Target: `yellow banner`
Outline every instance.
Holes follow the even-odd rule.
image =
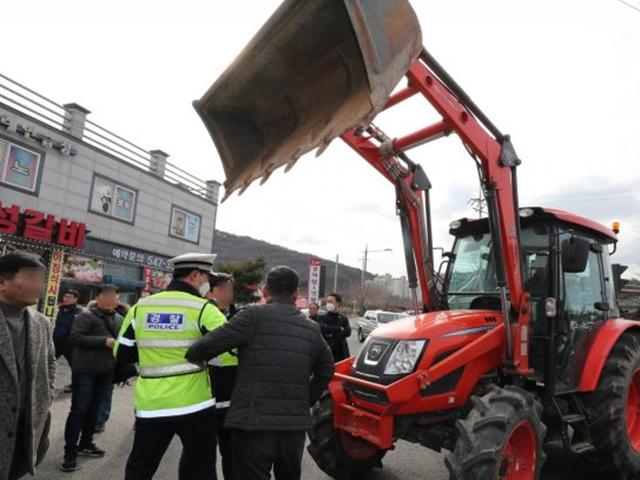
[[[62,275],[62,268],[64,257],[64,251],[61,249],[53,249],[51,256],[44,306],[44,314],[52,319],[56,317],[58,308],[57,301]]]

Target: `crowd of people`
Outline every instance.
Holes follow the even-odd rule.
[[[341,313],[342,297],[335,292],[327,297],[324,313],[312,302],[307,316],[296,307],[299,277],[293,269],[283,266],[272,268],[266,275],[263,291],[266,303],[237,308],[234,302],[235,277],[213,270],[215,254],[185,254],[171,259],[174,279],[164,291],[142,298],[132,307],[121,303],[116,285],[101,285],[95,298],[85,308],[78,304],[79,294],[74,290],[65,290],[54,323],[34,308],[42,296],[46,278],[44,266],[38,257],[22,252],[0,256],[0,400],[6,408],[0,409],[0,463],[0,480],[13,480],[32,474],[47,452],[57,359],[64,358],[71,368],[72,381],[64,390],[71,393],[71,406],[65,423],[62,472],[78,470],[78,456],[100,458],[106,454],[94,441],[94,435],[103,431],[110,415],[113,385],[135,377],[133,446],[122,475],[127,480],[152,479],[174,435],[179,437],[183,448],[178,467],[179,480],[216,479],[216,460],[219,451],[224,479],[270,479],[272,471],[277,479],[299,479],[306,431],[310,428],[310,409],[326,389],[333,374],[334,363],[349,357],[347,338],[352,334],[348,319]]]

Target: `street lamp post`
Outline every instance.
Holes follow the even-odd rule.
[[[368,250],[368,244],[366,244],[363,259],[363,265],[361,279],[361,286],[364,292],[365,284],[368,259],[368,254],[372,253],[392,252],[392,249],[390,248],[375,250]]]

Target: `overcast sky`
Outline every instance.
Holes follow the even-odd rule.
[[[614,219],[623,224],[615,262],[628,263],[639,276],[640,272],[640,12],[613,0],[455,0],[441,1],[413,0],[422,27],[425,45],[504,132],[510,133],[523,164],[518,172],[523,205],[552,206],[588,216],[609,226]],[[221,164],[212,143],[190,103],[201,96],[278,6],[279,0],[140,1],[32,0],[26,2],[3,2],[0,26],[3,42],[0,71],[60,103],[77,102],[92,111],[91,119],[148,149],[159,148],[171,154],[171,161],[205,178],[224,179]],[[243,196],[232,196],[219,210],[218,228],[331,258],[339,254],[342,261],[357,266],[366,242],[371,249],[393,248],[393,252],[371,255],[370,271],[403,275],[400,230],[394,207],[394,191],[390,184],[337,140],[319,159],[307,154],[288,174],[276,173],[264,186],[252,185]],[[449,248],[448,223],[455,218],[474,215],[466,200],[478,194],[474,165],[454,136],[411,152],[411,157],[424,166],[433,183],[435,245]],[[413,103],[399,114],[380,122],[390,136],[400,136],[436,118],[427,103]],[[640,9],[640,0],[629,0]]]

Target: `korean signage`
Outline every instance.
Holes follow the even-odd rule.
[[[151,291],[152,281],[153,269],[149,267],[144,267],[143,270],[143,278],[145,285],[144,289],[143,290],[143,295],[149,295]]]
[[[98,175],[94,175],[89,210],[94,213],[96,213],[129,223],[133,223],[134,219],[137,194],[137,190],[130,188],[115,181]]]
[[[0,234],[18,236],[27,239],[50,243],[55,243],[60,245],[82,249],[85,243],[86,227],[84,223],[80,223],[63,218],[58,220],[52,215],[30,209],[21,210],[17,204],[6,208],[0,201]]]
[[[41,154],[10,142],[0,140],[0,183],[21,190],[31,193],[36,192],[38,185],[42,161]]]
[[[61,281],[64,255],[64,250],[57,248],[52,250],[47,283],[44,307],[44,314],[53,319],[57,313],[57,302],[59,289]]]
[[[318,303],[319,299],[320,286],[321,266],[321,260],[317,258],[311,258],[309,262],[309,272],[308,295],[308,299],[309,303]]]
[[[113,247],[111,250],[111,257],[127,261],[141,265],[152,266],[156,268],[161,268],[167,270],[171,269],[167,261],[162,258],[155,255],[146,254],[142,252],[133,249],[121,247]]]
[[[172,275],[170,273],[159,271],[149,267],[145,267],[143,270],[143,280],[145,285],[143,291],[143,296],[148,295],[153,291],[164,290],[167,288],[172,279]]]
[[[88,239],[85,248],[85,252],[102,257],[106,257],[111,259],[123,261],[145,267],[150,267],[155,270],[170,271],[174,269],[167,263],[167,258],[141,251],[136,249],[114,245],[110,243],[94,239]]]
[[[187,211],[174,205],[171,212],[170,235],[194,243],[199,243],[201,216]]]

